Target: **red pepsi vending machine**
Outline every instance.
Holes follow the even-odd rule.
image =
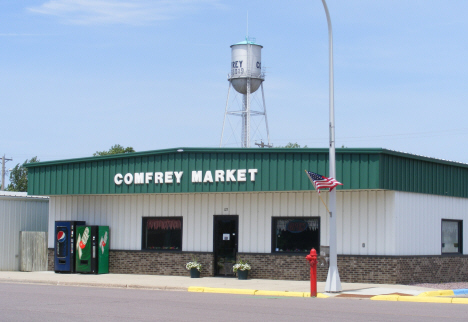
[[[76,271],[75,260],[75,255],[74,251],[76,243],[76,225],[85,225],[86,221],[55,221],[55,241],[54,264],[54,271],[57,273],[73,273]]]

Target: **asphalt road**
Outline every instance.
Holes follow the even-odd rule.
[[[0,321],[7,321],[168,321],[338,321],[467,321],[468,305],[371,301],[367,299],[355,299],[333,298],[324,299],[267,297],[224,294],[192,293],[180,291],[164,291],[102,288],[0,283]]]

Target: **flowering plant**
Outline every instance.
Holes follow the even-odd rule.
[[[197,258],[192,256],[192,261],[187,263],[186,265],[186,269],[189,270],[191,270],[193,268],[198,269],[196,270],[201,271],[202,266],[201,263],[198,263],[198,259]]]
[[[239,259],[239,260],[233,267],[233,271],[236,272],[239,270],[242,271],[251,270],[251,266],[245,260]]]

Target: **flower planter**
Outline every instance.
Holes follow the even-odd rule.
[[[199,270],[195,268],[191,268],[190,271],[190,277],[193,278],[200,278],[200,272]]]
[[[242,271],[243,270],[239,270],[237,271],[238,277],[238,279],[241,280],[247,280],[248,276],[248,272],[250,271],[246,270]]]

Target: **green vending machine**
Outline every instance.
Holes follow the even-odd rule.
[[[109,272],[109,241],[110,239],[108,226],[88,226],[77,226],[76,231],[76,272],[81,273],[104,274]]]

